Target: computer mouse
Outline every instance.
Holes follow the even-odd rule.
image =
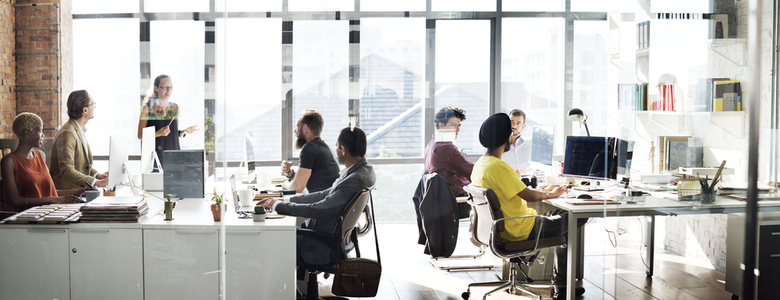
[[[577,199],[593,199],[593,197],[591,195],[587,194],[582,194],[577,196]]]

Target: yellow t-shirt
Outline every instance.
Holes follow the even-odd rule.
[[[471,180],[474,185],[492,189],[496,194],[499,200],[504,217],[513,217],[538,214],[535,210],[527,207],[527,202],[523,199],[516,195],[527,187],[519,178],[511,167],[505,162],[493,156],[482,156],[475,164],[471,176]],[[527,240],[530,233],[534,225],[534,218],[525,218],[521,219],[509,220],[505,222],[505,231],[498,233],[502,239],[510,241],[518,241]]]

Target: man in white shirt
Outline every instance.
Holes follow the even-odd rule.
[[[530,140],[525,140],[521,135],[522,130],[526,127],[526,115],[521,109],[513,109],[509,114],[511,121],[512,134],[510,137],[510,141],[511,147],[509,152],[503,155],[502,159],[512,167],[518,175],[534,173],[531,168],[531,148],[532,144]]]

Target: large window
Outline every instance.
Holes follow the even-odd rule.
[[[321,137],[334,150],[339,130],[349,125],[348,115],[349,93],[349,64],[348,21],[297,21],[292,24],[295,32],[293,36],[293,109],[292,128],[296,126],[298,114],[304,110],[314,110],[322,114],[325,123]]]
[[[216,156],[218,161],[240,161],[243,157],[244,136],[247,132],[255,139],[253,157],[257,160],[279,160],[281,156],[281,123],[282,91],[279,73],[281,69],[281,31],[282,23],[280,19],[235,18],[235,19],[218,19],[216,23],[216,68],[217,76],[215,113],[206,116],[206,121],[213,120],[215,126]]]
[[[418,157],[422,156],[423,138],[423,115],[425,71],[425,20],[420,18],[414,19],[388,19],[361,19],[360,68],[360,126],[368,136],[368,149],[367,157]]]
[[[461,123],[461,128],[454,143],[466,153],[473,154],[480,154],[485,152],[479,141],[479,129],[483,120],[489,116],[489,108],[490,94],[489,90],[490,72],[490,22],[486,20],[448,21],[436,21],[436,65],[435,72],[436,76],[434,113],[446,106],[454,106],[464,109],[466,113],[466,120]]]
[[[504,26],[502,41],[502,88],[501,111],[507,113],[514,109],[521,109],[527,114],[526,128],[521,134],[526,137],[530,136],[535,125],[553,126],[557,129],[555,133],[557,137],[554,144],[557,153],[562,153],[563,146],[561,142],[563,119],[559,116],[563,115],[562,100],[564,96],[564,19],[558,18],[537,18],[531,19],[505,18],[503,22]]]

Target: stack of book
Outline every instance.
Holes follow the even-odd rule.
[[[731,80],[728,78],[704,78],[699,80],[695,89],[692,89],[693,95],[693,111],[700,112],[725,111],[741,111],[741,82],[737,80]]]
[[[9,223],[65,223],[78,221],[81,214],[78,209],[83,205],[81,204],[49,204],[51,205],[36,206],[16,214],[7,218],[2,222]]]
[[[81,219],[82,222],[125,222],[134,223],[139,221],[137,220],[148,212],[149,207],[143,196],[131,196],[129,197],[99,197],[91,202],[84,205],[81,209],[82,214]]]
[[[643,111],[648,110],[648,83],[643,83],[639,84],[618,84],[618,110],[637,111]]]

